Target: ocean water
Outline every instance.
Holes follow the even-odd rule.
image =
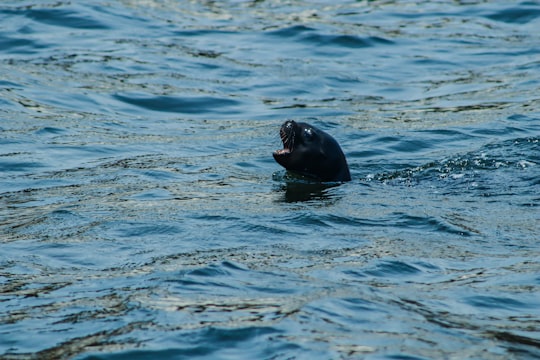
[[[220,1],[141,0],[79,1],[2,1],[0,9],[0,359],[530,359],[540,357],[540,9],[539,1]],[[309,183],[290,176],[271,157],[281,146],[278,127],[287,119],[310,122],[335,136],[347,156],[353,180],[342,185]]]

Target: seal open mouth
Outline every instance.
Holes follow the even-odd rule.
[[[294,148],[295,132],[295,125],[296,125],[294,121],[291,120],[284,123],[280,129],[280,136],[283,143],[283,149],[275,150],[274,155],[282,156],[283,155],[287,155],[293,152]]]

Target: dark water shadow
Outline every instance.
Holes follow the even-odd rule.
[[[113,97],[121,102],[151,111],[168,112],[190,114],[207,113],[218,112],[222,114],[227,113],[235,113],[234,107],[239,106],[239,102],[231,99],[208,96],[189,96],[185,97],[177,96],[151,96],[139,94],[115,94]]]
[[[283,173],[274,173],[273,176],[274,180],[282,182],[277,188],[277,191],[282,193],[283,197],[280,201],[288,203],[315,201],[332,201],[336,200],[336,194],[328,192],[328,190],[343,184],[338,182],[321,182],[299,175],[287,172]]]

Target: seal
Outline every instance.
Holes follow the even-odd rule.
[[[289,120],[280,127],[280,136],[282,140],[284,148],[276,151],[273,154],[274,160],[289,171],[298,173],[318,180],[322,182],[343,182],[351,180],[349,169],[344,153],[336,140],[331,136],[325,132],[313,126],[306,123]]]

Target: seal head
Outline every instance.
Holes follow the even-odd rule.
[[[288,120],[281,126],[280,133],[284,148],[276,151],[273,154],[274,159],[287,170],[311,177],[323,182],[343,182],[351,180],[349,169],[344,153],[335,139],[325,132],[315,127],[305,123]]]

